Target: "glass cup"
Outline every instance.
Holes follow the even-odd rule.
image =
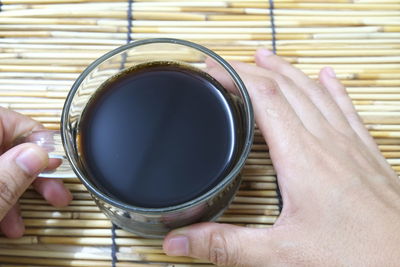
[[[26,137],[25,141],[33,142],[47,149],[50,158],[59,159],[61,165],[52,173],[42,173],[40,177],[59,178],[78,177],[90,193],[101,211],[115,224],[123,229],[145,237],[162,237],[172,229],[201,221],[212,221],[222,214],[232,200],[239,187],[241,179],[240,172],[251,149],[254,127],[253,113],[249,96],[243,83],[233,68],[223,59],[212,51],[200,45],[184,40],[161,38],[135,41],[109,52],[90,64],[74,83],[67,97],[63,108],[61,120],[61,131],[43,131],[35,132]],[[223,79],[232,81],[233,87],[228,90],[233,95],[239,106],[240,122],[236,134],[241,142],[239,144],[239,156],[228,174],[215,186],[205,193],[189,201],[172,206],[161,208],[144,208],[126,204],[100,190],[85,174],[84,169],[79,159],[80,153],[78,149],[78,128],[82,114],[90,99],[106,80],[127,68],[140,64],[157,61],[172,61],[194,67],[207,72],[206,60],[221,68],[217,75],[208,73],[218,80]]]

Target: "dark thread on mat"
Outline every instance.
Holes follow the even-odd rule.
[[[278,182],[277,181],[277,186],[276,193],[277,191],[278,204],[279,212],[281,212],[282,211],[283,203],[281,194]]]
[[[128,0],[128,8],[127,19],[128,23],[127,36],[127,43],[130,43],[132,40],[131,36],[132,32],[132,24],[133,16],[132,12],[133,0]]]
[[[276,29],[274,15],[274,4],[273,0],[269,0],[269,9],[270,21],[272,33],[272,50],[275,55],[276,53]]]
[[[128,0],[127,19],[127,30],[126,43],[129,44],[132,40],[131,36],[132,32],[132,22],[133,18],[132,9],[133,0]],[[122,59],[120,68],[121,70],[125,68],[125,64],[127,59],[127,52],[125,52],[121,55],[122,57]]]
[[[272,40],[272,50],[275,55],[277,50],[276,47],[276,29],[274,15],[274,4],[273,0],[269,0],[269,11],[271,28]],[[278,204],[279,212],[281,212],[282,211],[283,203],[281,194],[278,182],[277,180],[277,187],[276,191],[278,200]]]
[[[0,13],[2,10],[2,6],[3,4],[0,0]]]
[[[112,244],[111,245],[111,249],[112,267],[116,267],[117,260],[116,251],[117,253],[116,236],[116,230],[118,227],[114,224],[112,224],[111,233]],[[128,0],[127,19],[127,44],[131,42],[132,40],[131,36],[132,30],[132,19],[133,21],[132,8],[133,0]],[[122,59],[120,68],[122,71],[125,67],[125,65],[127,58],[127,52],[122,53]]]
[[[112,224],[111,233],[112,244],[111,245],[111,255],[112,263],[111,261],[112,267],[116,267],[117,259],[116,253],[117,253],[116,237],[116,230],[117,226],[114,224]]]

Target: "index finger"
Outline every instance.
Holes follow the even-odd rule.
[[[13,146],[15,139],[32,131],[41,129],[44,127],[40,123],[30,118],[18,113],[8,109],[0,107],[0,154],[4,152]]]

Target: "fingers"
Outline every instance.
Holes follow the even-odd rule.
[[[47,166],[48,158],[47,153],[39,147],[33,144],[22,144],[9,150],[0,156],[0,219],[4,217],[6,213],[16,202],[21,195],[32,182],[34,178]]]
[[[319,113],[325,118],[326,122],[332,125],[335,130],[347,135],[353,134],[351,127],[336,103],[325,89],[320,86],[301,71],[293,66],[288,62],[278,56],[274,55],[269,50],[261,49],[257,51],[255,58],[257,65],[289,78],[295,85],[296,89],[302,91],[307,97],[317,108]],[[299,116],[308,116],[304,113]]]
[[[15,204],[8,212],[5,216],[0,223],[0,229],[2,233],[6,236],[10,238],[19,238],[23,236],[25,229],[25,228],[19,209],[19,205]]]
[[[373,152],[378,152],[380,155],[380,152],[375,142],[364,125],[361,119],[358,115],[351,100],[346,91],[344,87],[336,77],[333,68],[327,67],[321,70],[319,75],[319,79],[321,83],[328,91],[346,118],[349,124],[362,140]]]
[[[28,117],[13,111],[0,107],[0,154],[13,146],[13,142],[19,137],[28,133],[32,131],[44,128],[36,121]]]
[[[276,151],[283,154],[293,149],[299,143],[302,133],[306,131],[299,118],[283,94],[277,82],[267,77],[250,74],[245,72],[241,66],[237,66],[236,70],[245,84],[251,99],[256,121],[258,126],[261,130],[269,146],[271,152]],[[225,76],[219,67],[211,67],[208,71],[211,75],[221,83],[223,87],[232,92],[232,87],[236,87],[233,82],[226,74]]]
[[[209,223],[201,223],[173,231],[165,237],[163,248],[166,254],[172,256],[187,256],[210,261],[219,266],[269,266],[273,259],[274,244],[273,241],[273,233],[267,229],[252,229],[225,224]]]
[[[265,139],[268,145],[271,158],[274,163],[274,167],[280,177],[279,183],[286,206],[290,205],[287,200],[287,194],[301,198],[307,189],[309,184],[304,182],[304,180],[297,179],[298,176],[292,172],[307,165],[306,158],[297,156],[304,152],[307,145],[314,137],[309,131],[313,131],[315,135],[325,135],[323,128],[325,119],[307,97],[300,91],[294,88],[282,78],[278,79],[272,78],[272,74],[266,74],[268,71],[259,67],[240,63],[232,63],[245,84],[250,96],[257,124]],[[215,66],[208,69],[209,73],[221,83],[228,90],[232,91],[230,88],[234,86],[232,80],[226,75],[220,74],[224,71]],[[285,91],[286,95],[281,92]]]
[[[285,76],[281,75],[260,67],[239,62],[232,62],[232,66],[239,70],[244,75],[249,76],[253,76],[255,75],[268,78],[276,82],[281,90],[282,93],[295,112],[302,123],[313,135],[320,136],[326,136],[328,123],[320,111],[303,91],[298,89],[298,86],[290,79]]]
[[[66,188],[61,180],[57,179],[51,179],[39,178],[34,181],[33,186],[37,192],[41,194],[47,201],[47,202],[56,207],[62,207],[66,206],[70,203],[72,199],[72,195],[70,191]]]

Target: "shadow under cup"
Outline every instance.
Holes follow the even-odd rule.
[[[194,43],[182,40],[172,39],[148,39],[131,43],[116,49],[106,54],[91,64],[78,78],[67,97],[63,111],[61,123],[61,136],[65,152],[74,172],[90,192],[98,206],[114,224],[128,231],[147,237],[162,237],[172,229],[197,222],[215,220],[228,207],[240,185],[240,172],[250,151],[252,143],[254,122],[250,100],[244,85],[232,67],[218,55],[206,48]],[[237,155],[228,170],[216,185],[194,198],[184,202],[165,207],[149,208],[132,205],[122,201],[99,186],[95,176],[89,174],[82,160],[82,150],[80,146],[82,116],[96,93],[106,81],[125,70],[153,62],[173,62],[177,64],[205,72],[223,84],[230,84],[228,90],[234,102],[233,108],[237,115],[235,119],[235,135],[237,142]],[[207,69],[206,61],[212,65],[214,72]],[[163,189],[159,188],[161,194]]]

